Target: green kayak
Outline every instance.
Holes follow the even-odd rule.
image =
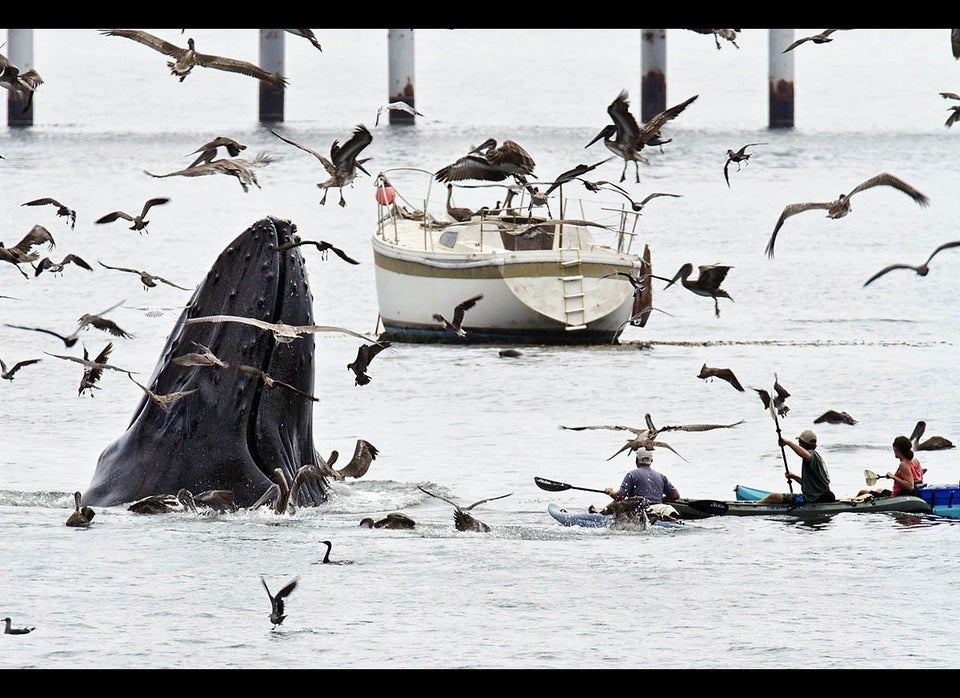
[[[671,503],[684,519],[703,518],[714,515],[741,516],[770,516],[783,515],[797,517],[816,517],[841,513],[871,513],[888,512],[933,514],[930,504],[919,497],[905,496],[875,498],[863,497],[845,498],[829,503],[799,504],[761,504],[755,499],[746,499],[738,486],[737,491],[738,500],[726,501],[727,508],[725,512],[714,514],[707,513],[701,508],[695,508],[689,504],[690,500],[682,498]],[[753,497],[760,491],[752,490]],[[749,491],[753,488],[743,488]]]

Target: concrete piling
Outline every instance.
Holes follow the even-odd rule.
[[[259,29],[259,65],[266,70],[284,75],[284,41],[285,29]],[[259,80],[259,122],[282,122],[284,118],[284,103],[285,89]]]
[[[644,123],[648,121],[654,116],[666,109],[666,29],[643,29],[641,40],[641,119]]]
[[[20,73],[24,73],[34,67],[33,60],[33,29],[8,29],[8,35],[6,57],[19,69]],[[36,103],[36,94],[30,102],[30,107],[26,108],[29,95],[18,96],[12,89],[8,94],[8,126],[33,126],[33,108]]]
[[[789,29],[768,29],[769,65],[769,128],[792,128],[794,124],[794,52],[784,54],[783,51],[794,41],[794,29]]]
[[[388,29],[388,56],[389,60],[388,77],[388,102],[402,101],[415,110],[415,100],[414,77],[415,72],[414,49],[414,29]],[[389,109],[389,124],[412,124],[415,120],[415,114],[398,109]]]

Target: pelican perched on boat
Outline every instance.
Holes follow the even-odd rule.
[[[337,187],[340,192],[340,207],[347,206],[343,194],[343,187],[350,185],[354,182],[358,170],[363,172],[369,176],[369,172],[363,168],[363,163],[367,162],[370,158],[358,159],[358,154],[372,142],[372,135],[363,124],[359,124],[354,130],[350,139],[341,146],[338,140],[334,140],[331,146],[329,159],[317,151],[282,136],[271,129],[271,133],[281,140],[309,153],[319,160],[329,175],[329,179],[316,185],[325,191],[319,205],[325,205],[329,188]]]
[[[176,60],[166,62],[172,73],[181,82],[190,74],[194,67],[204,67],[241,74],[256,78],[280,88],[286,87],[288,80],[280,74],[268,71],[250,62],[211,54],[203,54],[195,50],[195,42],[192,37],[187,40],[188,48],[180,47],[142,30],[113,29],[100,31],[103,35],[124,37],[145,45]]]
[[[692,263],[685,263],[664,288],[668,288],[679,279],[683,286],[695,294],[706,297],[710,297],[714,300],[716,318],[720,315],[718,299],[722,297],[733,301],[732,297],[720,287],[728,272],[733,267],[726,265],[699,265],[699,276],[695,279],[690,279],[693,269]]]
[[[901,191],[906,194],[915,202],[922,207],[926,207],[929,202],[928,198],[916,189],[902,180],[888,173],[884,172],[870,178],[856,186],[848,194],[841,193],[836,200],[828,202],[811,202],[790,204],[784,208],[776,224],[773,232],[766,246],[766,253],[769,258],[773,258],[775,241],[778,233],[787,218],[802,212],[815,209],[822,209],[827,211],[827,217],[831,219],[838,219],[846,216],[852,210],[850,200],[856,193],[878,186],[890,186]]]
[[[456,222],[465,222],[470,220],[474,215],[474,213],[471,209],[463,207],[454,207],[452,204],[452,196],[453,186],[451,183],[447,183],[448,194],[446,202],[446,211]]]
[[[630,162],[634,163],[637,183],[639,183],[639,163],[649,164],[648,159],[639,152],[656,138],[659,143],[661,127],[685,110],[688,105],[697,99],[696,95],[655,115],[641,127],[629,110],[629,98],[627,90],[622,90],[615,100],[608,106],[607,111],[613,121],[591,140],[585,147],[589,147],[601,138],[608,150],[625,160],[620,182],[625,181],[627,168]]]

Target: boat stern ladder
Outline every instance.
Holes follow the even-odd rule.
[[[565,331],[578,331],[586,329],[586,311],[581,253],[579,248],[560,247],[560,276],[564,307]]]

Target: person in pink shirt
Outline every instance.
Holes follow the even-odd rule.
[[[859,494],[872,494],[876,496],[895,496],[908,495],[919,496],[918,488],[923,485],[923,470],[919,460],[915,457],[910,439],[902,435],[895,438],[892,445],[894,454],[899,462],[896,472],[886,472],[886,477],[893,480],[892,489],[866,490],[861,490]]]

